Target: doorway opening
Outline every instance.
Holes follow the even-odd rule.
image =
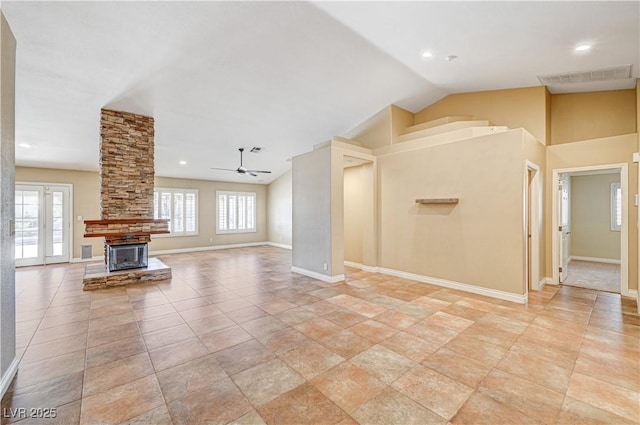
[[[554,170],[554,182],[558,191],[554,199],[553,228],[553,261],[554,283],[602,291],[618,293],[625,295],[628,291],[628,171],[627,164],[612,164],[604,166]]]
[[[70,218],[71,192],[71,185],[55,184],[18,183],[15,187],[15,261],[16,267],[68,262],[70,258],[71,238],[71,222]]]
[[[361,157],[349,154],[343,156],[343,187],[344,191],[343,214],[343,230],[344,262],[345,266],[372,272],[377,264],[377,253],[375,247],[375,164],[372,160],[366,157]]]

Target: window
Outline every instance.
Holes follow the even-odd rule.
[[[622,196],[621,187],[620,183],[611,183],[611,231],[621,231],[622,217]]]
[[[198,234],[197,204],[198,190],[157,188],[154,191],[154,218],[159,219],[169,219],[170,236],[189,236]]]
[[[256,226],[255,221],[256,213],[255,208],[256,194],[247,192],[236,192],[216,191],[217,201],[217,229],[216,233],[220,234],[229,233],[241,233],[256,232]]]

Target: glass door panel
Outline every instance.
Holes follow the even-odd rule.
[[[22,186],[16,186],[15,209],[15,252],[16,266],[23,266],[39,264],[43,264],[43,224],[42,220],[43,210],[43,187],[39,186]]]
[[[68,186],[17,184],[15,195],[15,250],[16,266],[22,266],[37,265],[69,261],[70,207],[70,190]]]

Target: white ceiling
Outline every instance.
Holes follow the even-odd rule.
[[[536,75],[594,70],[631,64],[634,78],[640,75],[640,2],[316,2],[2,2],[2,8],[18,42],[16,81],[16,157],[17,165],[94,170],[98,169],[99,109],[105,107],[154,116],[156,125],[156,175],[176,177],[268,183],[291,167],[287,159],[310,150],[314,145],[343,134],[391,103],[415,112],[450,93],[539,85]],[[273,174],[254,178],[213,170],[209,167],[236,168],[239,164],[237,147],[264,147],[261,154],[245,154],[245,167],[272,170]],[[634,87],[633,78],[606,84],[569,85],[550,88],[557,93]],[[573,47],[587,41],[595,46],[587,54],[574,54]],[[420,53],[429,49],[435,57],[423,60]],[[455,61],[444,61],[446,55],[458,55]]]

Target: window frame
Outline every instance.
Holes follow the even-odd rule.
[[[621,183],[615,182],[611,184],[610,199],[610,231],[621,231],[622,221],[622,195]],[[620,216],[620,223],[617,222],[617,217]],[[619,190],[620,196],[617,195]]]
[[[159,188],[154,188],[154,197],[153,208],[154,218],[162,218],[161,211],[157,211],[156,207],[160,208],[161,204],[162,204],[161,199],[162,194],[171,193],[170,206],[170,217],[169,227],[170,233],[166,234],[153,235],[159,237],[174,237],[199,236],[199,193],[198,189],[170,188]],[[182,219],[184,231],[174,231],[173,229],[175,221],[175,195],[177,194],[182,195],[182,203],[183,215]],[[195,202],[194,209],[195,214],[194,219],[194,226],[195,230],[191,231],[186,231],[187,225],[187,199],[189,195],[195,195],[194,204]],[[159,201],[156,204],[156,193]]]
[[[234,234],[257,233],[257,192],[233,191],[227,191],[221,190],[216,192],[216,214],[215,218],[216,234]],[[247,197],[253,198],[253,228],[237,229],[228,229],[229,219],[228,221],[229,213],[229,208],[228,197],[226,202],[227,229],[220,229],[220,195],[230,196]],[[236,217],[239,217],[238,213],[240,208],[240,202],[236,202]],[[245,222],[248,222],[247,212],[245,210],[244,218]],[[245,201],[244,205],[246,210],[247,203]]]

